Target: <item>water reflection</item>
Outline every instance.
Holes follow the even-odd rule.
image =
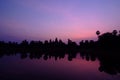
[[[96,74],[97,72],[98,71],[93,69],[96,69],[96,65],[98,65],[98,63],[90,62],[90,63],[87,61],[81,59],[79,53],[76,57],[76,59],[71,60],[73,61],[68,61],[67,59],[68,55],[65,55],[65,57],[57,60],[54,59],[56,58],[51,57],[50,59],[44,60],[43,58],[44,54],[40,59],[32,59],[32,61],[29,57],[22,59],[18,58],[20,57],[20,54],[16,54],[16,56],[5,56],[2,58],[0,60],[4,59],[3,60],[4,63],[1,65],[4,67],[0,67],[0,69],[2,73],[1,76],[2,74],[3,80],[11,79],[14,80],[16,79],[19,80],[23,79],[22,80],[28,79],[26,80],[69,80],[67,79],[72,80],[77,80],[81,79],[83,80],[87,80],[85,76],[92,77],[91,79],[96,80],[96,76],[97,76],[99,79],[99,76],[97,75],[95,76],[94,73],[94,70]],[[89,65],[90,66],[89,68],[85,67]],[[7,59],[9,61],[4,61]],[[3,66],[3,65],[7,65],[8,66]],[[1,62],[3,61],[0,61],[0,63]],[[86,72],[87,70],[87,74]],[[93,78],[93,74],[94,76]],[[4,71],[5,70],[7,71]]]
[[[112,59],[109,57],[106,58],[105,56],[97,57],[98,56],[94,54],[96,53],[91,53],[91,55],[84,51],[80,53],[77,53],[74,55],[67,53],[61,56],[57,55],[43,54],[40,55],[40,53],[19,53],[5,54],[0,59],[1,66],[0,67],[0,76],[1,80],[21,80],[119,80],[120,78],[118,73],[119,67],[118,62],[114,62],[117,60],[115,60],[111,63],[108,61]],[[114,75],[113,74],[118,76],[109,76],[108,74]],[[103,72],[97,72],[99,71],[103,71]]]
[[[24,59],[28,58],[33,60],[34,59],[39,59],[43,58],[45,60],[51,59],[51,58],[57,61],[57,60],[64,59],[66,54],[67,56],[68,54],[67,60],[69,61],[73,61],[71,60],[75,59],[77,54],[80,54],[80,57],[85,60],[88,61],[96,61],[96,59],[98,59],[100,64],[99,63],[100,67],[99,65],[98,69],[101,73],[102,72],[109,73],[107,74],[114,75],[118,75],[116,74],[120,73],[120,58],[119,54],[114,55],[112,54],[116,52],[112,51],[108,51],[100,50],[102,51],[98,50],[100,51],[94,50],[83,50],[79,51],[75,50],[68,50],[70,51],[66,50],[67,51],[63,50],[59,50],[45,51],[47,53],[44,53],[39,51],[31,52],[33,51],[29,52],[25,52],[23,51],[19,53],[18,53],[11,51],[6,50],[6,51],[0,53],[0,58],[2,58],[2,57],[7,55],[7,56],[20,54],[20,58],[23,59]]]
[[[32,60],[38,59],[44,59],[44,61],[48,61],[48,63],[50,59],[54,59],[56,62],[60,60],[65,58],[65,55],[68,55],[67,60],[70,62],[72,62],[74,58],[75,60],[76,58],[77,53],[79,53],[81,58],[86,61],[89,61],[96,62],[97,59],[99,62],[99,66],[96,68],[100,71],[98,72],[103,72],[108,74],[109,75],[119,75],[120,71],[120,49],[119,51],[120,45],[120,32],[118,35],[116,30],[113,30],[113,32],[107,32],[100,35],[100,33],[98,30],[96,33],[98,36],[98,41],[88,40],[83,41],[83,39],[77,46],[76,42],[71,41],[73,40],[68,39],[68,43],[66,44],[61,40],[56,39],[52,41],[53,40],[45,40],[44,42],[40,41],[33,41],[29,42],[26,40],[22,41],[19,45],[17,42],[8,42],[0,41],[0,58],[7,55],[8,56],[20,54],[21,59],[23,60],[28,59],[28,58]],[[62,66],[61,64],[60,66]],[[86,72],[87,74],[87,71]]]

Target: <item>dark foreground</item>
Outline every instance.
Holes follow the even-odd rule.
[[[43,42],[39,41],[33,41],[29,42],[25,40],[18,44],[17,42],[8,42],[0,41],[0,80],[120,80],[120,34],[116,34],[118,33],[115,29],[112,33],[108,32],[101,35],[98,35],[101,33],[98,31],[96,32],[98,36],[98,41],[89,40],[91,41],[86,40],[84,41],[82,40],[79,45],[69,39],[67,44],[56,38],[55,41],[51,41],[53,40]]]

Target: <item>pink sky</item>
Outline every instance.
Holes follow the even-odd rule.
[[[54,39],[57,37],[63,40],[67,40],[69,38],[75,41],[85,39],[93,39],[97,38],[96,34],[94,33],[98,30],[100,30],[102,33],[107,31],[111,31],[115,29],[118,30],[120,29],[119,25],[120,25],[119,20],[120,22],[120,15],[119,17],[120,11],[119,9],[120,1],[116,0],[105,0],[107,1],[102,0],[98,1],[99,0],[90,0],[92,1],[86,0],[56,0],[39,0],[14,0],[8,1],[10,0],[6,0],[4,1],[0,1],[0,9],[2,13],[0,15],[0,27],[1,25],[0,35],[2,40],[21,40],[25,39],[30,40],[37,40]],[[9,35],[9,39],[8,37]]]

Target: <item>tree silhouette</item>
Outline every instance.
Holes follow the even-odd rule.
[[[98,35],[100,35],[100,31],[96,31],[96,35],[100,36]]]
[[[60,38],[59,41],[56,37],[56,39],[52,41],[51,38],[48,42],[48,40],[43,41],[45,42],[39,41],[32,41],[28,42],[27,40],[22,41],[21,43],[13,42],[8,42],[0,41],[0,58],[1,58],[6,55],[15,55],[19,53],[21,55],[21,59],[24,59],[28,57],[31,59],[38,59],[43,58],[45,60],[49,60],[47,59],[54,58],[56,60],[60,59],[65,57],[66,53],[68,56],[68,60],[71,61],[75,58],[77,57],[75,56],[79,53],[82,58],[82,59],[86,59],[88,61],[90,60],[95,61],[97,58],[100,62],[100,64],[99,71],[103,72],[102,71],[112,75],[114,74],[115,75],[118,73],[120,73],[120,48],[120,30],[118,36],[117,34],[117,30],[113,30],[112,32],[108,32],[101,34],[100,35],[100,31],[96,31],[96,33],[98,36],[98,41],[89,40],[85,40],[78,43],[80,44],[78,45],[73,41],[69,39],[68,40],[67,44],[65,44]]]
[[[113,30],[112,34],[116,36],[117,34],[117,30]]]
[[[120,30],[117,32],[119,32],[118,36],[120,37]]]

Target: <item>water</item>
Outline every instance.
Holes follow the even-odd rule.
[[[71,62],[68,59],[68,55],[66,54],[64,58],[58,59],[56,61],[54,57],[48,58],[46,61],[43,57],[45,56],[43,54],[40,59],[30,59],[29,57],[22,59],[20,54],[16,54],[16,55],[7,56],[7,55],[0,58],[0,80],[120,80],[120,74],[115,75],[111,75],[107,73],[103,72],[100,72],[99,69],[100,65],[100,61],[97,59],[94,61],[84,59],[80,57],[80,54],[77,54],[75,59],[74,57]]]

